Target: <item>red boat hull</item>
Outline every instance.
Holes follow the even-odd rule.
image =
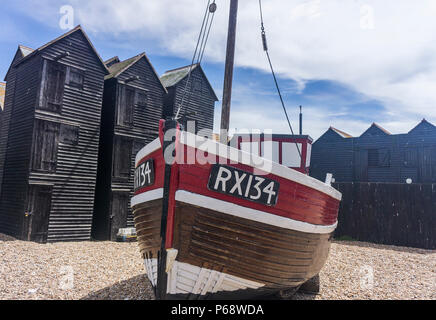
[[[146,169],[146,173],[153,176],[153,182],[141,187],[141,176],[145,177],[144,170],[138,172],[138,186],[132,204],[140,249],[144,257],[149,278],[159,298],[184,297],[247,297],[297,287],[320,272],[328,256],[331,235],[337,225],[337,214],[341,195],[333,188],[296,171],[274,163],[268,163],[263,166],[253,165],[243,159],[247,154],[210,140],[200,138],[185,132],[176,131],[175,139],[171,145],[164,140],[165,122],[160,123],[160,137],[138,153],[136,164],[137,169],[149,163],[153,171]],[[166,164],[164,154],[167,146],[175,150],[175,160]],[[264,192],[265,203],[261,202],[260,192]],[[263,191],[259,186],[264,183]]]

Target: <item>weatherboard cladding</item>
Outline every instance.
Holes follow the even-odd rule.
[[[430,127],[427,122],[423,122],[407,134],[377,134],[373,135],[367,134],[354,138],[341,138],[328,131],[313,144],[312,157],[312,163],[310,175],[324,181],[326,173],[332,173],[337,182],[391,182],[404,183],[408,177],[414,182],[427,183],[436,181],[436,127]],[[374,156],[377,160],[373,165]]]
[[[22,64],[15,72],[15,90],[13,98],[13,105],[8,133],[7,150],[5,157],[4,168],[0,201],[0,231],[4,233],[16,236],[21,237],[22,233],[21,227],[25,209],[25,203],[27,195],[27,181],[29,174],[30,153],[32,140],[33,122],[33,110],[37,97],[37,91],[40,74],[41,59],[37,57]]]
[[[95,214],[93,224],[93,236],[99,239],[116,239],[117,228],[134,226],[132,213],[128,199],[133,195],[135,157],[139,149],[158,137],[158,123],[162,116],[163,104],[163,97],[166,92],[152,66],[144,54],[138,56],[111,66],[110,70],[112,74],[106,77],[104,93],[102,121],[102,134],[100,142],[99,169],[96,195]],[[125,110],[126,90],[135,90],[137,98],[139,93],[146,97],[145,101],[135,101],[132,120],[130,125],[122,125],[117,122],[119,110]],[[127,161],[128,174],[123,177],[116,177],[120,164],[125,168]],[[130,78],[138,76],[137,80],[126,82]],[[120,146],[117,141],[122,141]],[[112,214],[112,226],[110,219]]]
[[[142,58],[118,76],[118,81],[121,86],[123,82],[128,79],[135,76],[139,76],[139,79],[128,83],[127,86],[144,91],[147,97],[145,108],[137,105],[134,109],[133,126],[134,127],[128,128],[124,126],[115,125],[115,130],[117,134],[133,134],[139,137],[146,137],[145,134],[149,134],[157,136],[158,132],[159,120],[162,115],[162,104],[163,96],[166,92],[159,79],[151,67],[144,58]],[[118,85],[117,99],[121,97],[119,89],[122,87]]]
[[[2,115],[2,119],[0,123],[0,194],[1,196],[3,174],[7,143],[8,135],[11,113],[12,113],[14,92],[15,91],[16,69],[14,68],[10,68],[5,79],[6,83],[5,101],[4,108]],[[11,63],[11,66],[21,60],[23,56],[19,47]]]
[[[353,139],[351,138],[343,138],[333,131],[329,129],[325,134],[312,144],[311,164],[310,169],[310,175],[320,180],[324,181],[326,177],[326,173],[332,173],[335,179],[344,179],[347,181],[352,181],[353,161],[353,154],[348,150],[352,149]]]
[[[13,235],[23,236],[26,230],[22,230],[26,202],[28,185],[52,185],[51,208],[49,218],[47,241],[80,240],[90,239],[95,184],[96,180],[101,109],[104,78],[107,72],[80,29],[75,31],[44,48],[21,63],[16,68],[18,73],[15,96],[14,110],[10,128],[3,189],[0,208],[2,217],[7,215],[14,225]],[[71,54],[58,62],[63,66],[76,68],[84,73],[83,90],[65,84],[61,109],[59,114],[38,109],[45,60],[49,61],[67,51]],[[55,146],[56,150],[55,171],[51,173],[30,170],[32,145],[38,143],[39,132],[35,129],[40,127],[40,123],[48,123],[62,132],[63,125],[78,127],[78,138],[76,145],[56,140]]]
[[[177,76],[178,82],[165,80],[164,76],[160,77],[165,86],[171,83],[172,87],[167,87],[170,97],[167,97],[165,105],[166,112],[170,114],[176,114],[178,108],[183,98],[183,104],[180,112],[180,116],[187,115],[187,119],[196,121],[197,125],[197,130],[206,129],[213,130],[214,113],[215,101],[217,101],[216,95],[211,88],[205,75],[200,66],[198,66],[191,71],[191,76],[185,93],[186,82],[187,82],[189,78],[187,74],[181,81]],[[190,115],[188,114],[196,111],[197,115]],[[197,84],[202,87],[197,87]]]

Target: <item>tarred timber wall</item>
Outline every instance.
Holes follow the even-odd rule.
[[[436,249],[436,184],[413,184],[377,183],[336,183],[332,185],[341,192],[343,196],[339,209],[338,226],[335,232],[335,237],[348,236],[356,240],[391,245],[415,247],[429,249]]]

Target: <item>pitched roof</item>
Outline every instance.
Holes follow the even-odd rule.
[[[192,73],[199,65],[200,64],[193,64],[191,69],[191,66],[191,65],[186,66],[166,71],[161,77],[161,80],[165,87],[171,87],[175,85],[185,78],[189,74],[190,68]]]
[[[19,61],[16,65],[17,65],[38,53],[50,46],[70,35],[76,32],[80,31],[83,35],[87,41],[93,51],[98,58],[101,63],[102,66],[106,73],[109,73],[109,71],[98,53],[87,35],[80,25],[79,25],[74,28],[68,32],[49,42],[35,50],[34,50],[29,54]]]
[[[6,80],[11,69],[14,66],[22,59],[27,56],[31,54],[34,50],[28,47],[21,45],[19,45],[15,54],[12,62],[10,66],[9,67],[4,79],[6,82]]]
[[[424,118],[421,122],[408,132],[408,134],[412,133],[421,132],[426,132],[433,131],[433,133],[436,129],[436,126],[429,122],[425,119]]]
[[[376,123],[373,123],[372,125],[377,127],[379,129],[385,133],[389,135],[391,135],[391,133],[387,130],[382,127]]]
[[[391,135],[391,133],[376,123],[375,122],[363,133],[362,133],[361,137],[367,135],[381,135],[379,134],[386,135]]]
[[[34,51],[34,49],[21,45],[19,45],[19,49],[20,49],[23,55],[23,57],[25,57],[30,54]]]
[[[192,73],[195,69],[199,68],[200,71],[203,75],[216,101],[218,101],[219,100],[214,91],[214,90],[206,76],[199,63],[194,64],[166,71],[160,78],[164,86],[167,88],[171,87],[176,85],[186,77],[188,76],[190,71]]]
[[[353,137],[349,134],[345,132],[335,128],[331,126],[330,127],[329,129],[333,131],[339,135],[344,138],[351,138]]]
[[[105,61],[104,60],[104,64],[109,68],[112,65],[116,63],[119,63],[120,61],[119,57],[117,56],[115,56]]]
[[[138,61],[141,59],[144,54],[140,54],[138,55],[133,57],[117,63],[115,63],[108,67],[110,73],[104,78],[106,79],[115,78],[125,71]]]
[[[112,78],[116,78],[136,63],[142,59],[145,59],[147,63],[151,68],[157,79],[161,85],[164,91],[167,92],[166,88],[160,79],[156,71],[148,58],[145,53],[145,52],[131,58],[113,64],[108,68],[110,73],[105,77],[105,81]],[[117,58],[119,61],[118,57],[115,57],[110,59],[107,61]]]

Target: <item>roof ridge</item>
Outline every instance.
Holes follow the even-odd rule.
[[[159,77],[161,81],[166,88],[172,87],[177,84],[188,76],[190,72],[194,72],[196,70],[200,70],[203,76],[206,81],[207,85],[210,89],[215,100],[215,102],[219,100],[209,80],[203,70],[200,63],[189,65],[171,70],[167,71]]]
[[[384,132],[389,135],[391,135],[391,133],[387,130],[382,127],[378,124],[374,122],[373,123],[371,126],[375,126]]]
[[[112,65],[107,69],[109,69],[109,73],[105,78],[105,80],[116,78],[143,58],[145,59],[148,64],[151,68],[157,79],[160,83],[165,93],[167,93],[167,90],[160,78],[151,62],[148,58],[145,51],[132,57],[119,62]]]
[[[120,61],[119,57],[118,56],[114,56],[104,61],[105,64],[112,61],[116,59],[116,60]]]
[[[352,138],[352,135],[351,135],[347,133],[332,126],[330,126],[330,130],[331,129],[338,133],[346,138]]]
[[[165,71],[163,75],[162,76],[167,73],[178,71],[179,71],[186,68],[193,66],[195,67],[193,69],[200,65],[200,63],[194,63],[196,64],[192,64],[177,68]]]
[[[422,125],[424,124],[428,125],[432,128],[435,128],[436,130],[436,126],[424,118],[410,130],[409,131],[407,134],[409,134],[414,131]]]
[[[145,56],[145,52],[139,54],[121,61],[115,63],[108,68],[110,72],[110,73],[107,78],[111,78],[119,76],[122,73],[129,68],[143,57]],[[116,68],[118,66],[122,65],[121,69]]]
[[[80,24],[77,26],[65,33],[46,43],[38,48],[34,50],[28,55],[22,59],[17,63],[17,65],[22,63],[22,62],[48,47],[57,42],[63,39],[80,30],[87,41],[89,45],[94,52],[95,54],[98,58],[106,72],[109,73],[109,71],[101,57],[84,30],[81,26]]]
[[[34,49],[24,45],[18,45],[19,49],[20,48],[28,49],[34,51]]]

